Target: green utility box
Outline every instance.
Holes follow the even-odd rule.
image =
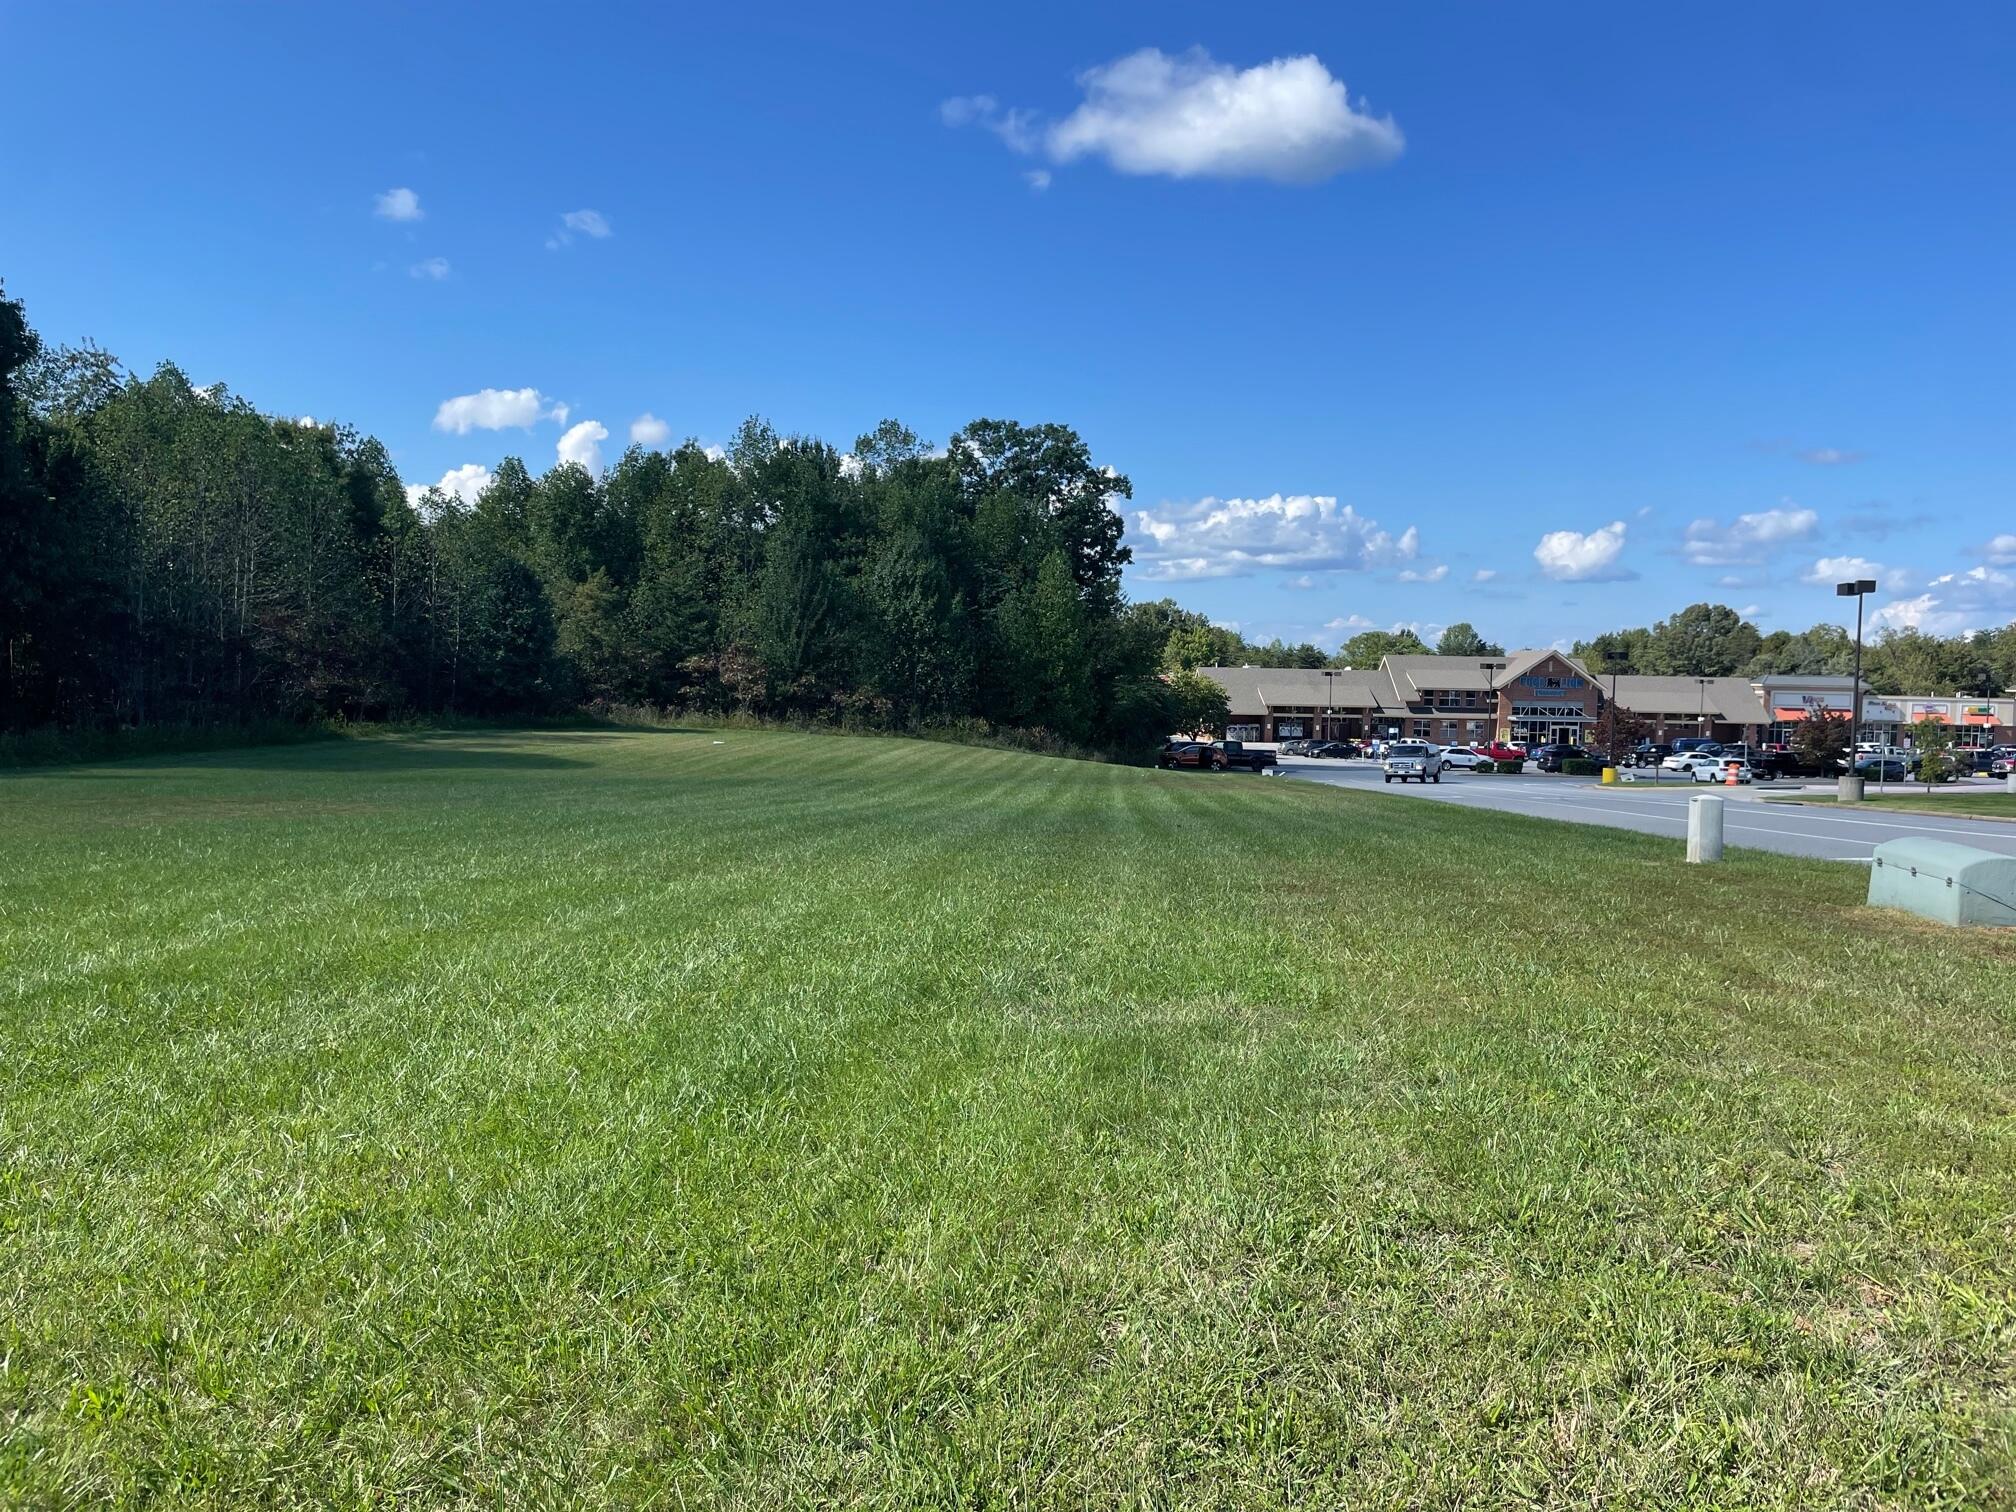
[[[1867,901],[1870,906],[1897,908],[1949,925],[2016,926],[2016,858],[1954,843],[1922,838],[1909,838],[1884,843],[1875,850]]]

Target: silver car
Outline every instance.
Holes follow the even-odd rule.
[[[1382,769],[1385,782],[1414,780],[1425,783],[1432,781],[1439,784],[1443,764],[1437,748],[1424,742],[1397,741],[1388,744],[1385,750]]]

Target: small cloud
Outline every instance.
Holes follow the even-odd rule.
[[[1859,451],[1822,447],[1798,451],[1797,455],[1800,460],[1811,465],[1826,466],[1848,465],[1864,460],[1865,453]]]
[[[1283,586],[1289,589],[1301,591],[1315,589],[1318,585],[1318,580],[1309,573],[1300,574],[1286,582]]]
[[[482,492],[493,480],[493,473],[482,464],[473,462],[448,470],[433,487],[446,496],[456,499],[466,506],[473,506]],[[419,509],[428,490],[429,485],[406,485],[405,492],[409,503]]]
[[[671,436],[671,426],[647,411],[632,422],[629,428],[629,438],[632,443],[656,449],[664,446]]]
[[[1739,617],[1746,620],[1755,618],[1763,612],[1763,606],[1753,603],[1743,606],[1737,610]]]
[[[1995,536],[1982,548],[1982,553],[1990,563],[1999,566],[2016,565],[2016,534],[2003,533]]]
[[[445,280],[450,276],[452,269],[447,259],[437,256],[425,259],[409,267],[409,276],[418,279],[433,281]]]
[[[559,229],[550,234],[545,244],[548,250],[557,250],[571,245],[576,234],[583,235],[593,239],[606,239],[613,236],[613,228],[605,216],[591,208],[561,213]]]
[[[1746,580],[1737,575],[1723,575],[1716,580],[1716,586],[1724,588],[1737,588],[1746,586]]]
[[[949,98],[940,105],[940,120],[949,127],[977,126],[997,136],[1013,151],[1024,154],[1034,151],[1038,142],[1035,113],[1027,110],[1003,110],[996,99],[988,94]]]
[[[1052,176],[1049,170],[1043,169],[1028,170],[1022,175],[1025,181],[1033,192],[1044,192],[1051,186]]]
[[[1545,576],[1558,581],[1615,581],[1635,578],[1635,573],[1618,565],[1628,530],[1621,520],[1585,534],[1571,530],[1562,530],[1545,533],[1532,553]]]
[[[312,429],[319,428],[319,423],[315,417],[309,414],[303,414],[296,419],[295,424],[303,428]]]
[[[1438,564],[1425,570],[1405,569],[1398,573],[1397,581],[1403,583],[1439,583],[1447,577],[1449,570],[1447,564]]]
[[[425,218],[417,193],[413,190],[405,187],[397,187],[375,196],[373,213],[376,217],[398,222],[414,222]]]
[[[1471,580],[1476,583],[1486,583],[1492,581],[1499,575],[1496,569],[1480,568],[1473,573]]]
[[[1756,563],[1775,548],[1811,538],[1816,533],[1819,519],[1816,511],[1787,503],[1785,507],[1744,514],[1726,525],[1709,518],[1695,519],[1686,529],[1682,551],[1690,564],[1699,566]]]
[[[1323,629],[1331,631],[1356,631],[1376,628],[1375,622],[1363,616],[1354,613],[1349,615],[1335,618],[1324,623]]]
[[[608,438],[609,432],[602,424],[591,419],[580,422],[566,431],[555,446],[558,462],[578,464],[593,477],[599,477],[602,470],[600,443]]]
[[[537,389],[527,388],[513,390],[484,389],[474,394],[459,396],[441,403],[432,423],[435,429],[460,435],[476,429],[530,428],[537,420],[550,419],[565,424],[568,414],[567,405],[547,400]]]

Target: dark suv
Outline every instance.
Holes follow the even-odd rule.
[[[1540,748],[1533,753],[1537,769],[1542,772],[1560,772],[1565,761],[1590,759],[1590,753],[1583,748],[1570,744],[1552,744]]]

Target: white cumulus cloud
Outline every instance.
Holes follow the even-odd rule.
[[[1147,579],[1161,581],[1240,576],[1267,569],[1355,571],[1410,563],[1419,553],[1418,530],[1411,526],[1396,536],[1332,496],[1276,494],[1265,498],[1207,498],[1135,512],[1136,554]]]
[[[1084,102],[1047,133],[1045,145],[1053,159],[1066,163],[1088,155],[1102,157],[1119,172],[1177,177],[1260,178],[1282,183],[1311,183],[1347,170],[1387,163],[1402,151],[1405,139],[1393,120],[1355,108],[1345,87],[1314,55],[1279,58],[1244,70],[1216,61],[1200,48],[1175,57],[1150,47],[1080,74]]]
[[[514,390],[484,389],[474,394],[458,396],[443,402],[438,408],[433,423],[435,429],[461,435],[475,429],[529,428],[540,419],[552,419],[564,424],[568,413],[565,405],[549,400],[536,389],[528,387]]]
[[[600,443],[608,438],[609,432],[605,426],[591,419],[577,423],[563,434],[556,445],[557,460],[562,463],[573,463],[582,467],[592,476],[599,477],[602,470]]]
[[[2016,565],[2016,534],[2002,533],[1992,538],[1983,549],[1983,553],[1991,564],[2000,566],[2009,565]]]
[[[398,222],[410,222],[424,219],[424,214],[417,193],[409,187],[396,187],[374,197],[374,213],[377,217]]]
[[[1545,576],[1558,581],[1615,581],[1636,577],[1635,573],[1621,566],[1619,560],[1625,545],[1627,528],[1623,521],[1613,521],[1608,525],[1586,533],[1569,530],[1558,530],[1544,534],[1532,553]]]
[[[425,259],[409,267],[409,276],[417,279],[440,281],[449,277],[452,271],[451,266],[447,259],[437,256]]]
[[[1397,581],[1403,583],[1435,583],[1443,581],[1448,575],[1449,569],[1447,564],[1438,564],[1432,567],[1424,569],[1406,569],[1397,574]]]
[[[1387,163],[1404,151],[1404,136],[1391,116],[1375,116],[1313,55],[1282,57],[1245,69],[1215,60],[1200,47],[1175,56],[1150,46],[1079,74],[1082,100],[1069,115],[1041,130],[1034,111],[1004,108],[989,94],[958,97],[942,102],[941,119],[952,127],[979,125],[1018,153],[1042,152],[1059,164],[1096,156],[1120,173],[1185,178],[1260,179],[1289,184],[1315,183],[1345,171]],[[1026,175],[1033,189],[1047,187],[1048,175]]]
[[[1694,566],[1717,566],[1757,562],[1775,548],[1813,538],[1820,520],[1815,510],[1791,505],[1740,515],[1726,525],[1711,518],[1695,519],[1686,529],[1683,545],[1684,558]]]
[[[1330,631],[1356,631],[1376,628],[1375,622],[1361,615],[1354,613],[1327,621],[1323,628]]]
[[[629,428],[629,438],[632,443],[652,448],[660,448],[668,442],[671,436],[671,428],[669,424],[647,411],[632,422]]]
[[[493,481],[493,473],[483,464],[471,462],[447,471],[434,486],[444,495],[457,499],[464,505],[473,506],[479,496]],[[407,485],[405,491],[410,504],[418,508],[428,490],[429,485]]]
[[[1879,627],[1909,627],[1945,637],[2004,625],[2016,618],[2016,576],[1987,566],[1977,566],[1966,571],[1946,573],[1931,579],[1922,593],[1881,605],[1872,616],[1872,622]]]
[[[1814,585],[1832,585],[1843,581],[1869,579],[1876,580],[1885,588],[1894,591],[1908,586],[1913,575],[1857,555],[1839,555],[1818,559],[1800,575],[1802,581]]]
[[[1494,580],[1498,575],[1497,569],[1481,568],[1475,571],[1472,576],[1472,581],[1476,583],[1485,583]]]

